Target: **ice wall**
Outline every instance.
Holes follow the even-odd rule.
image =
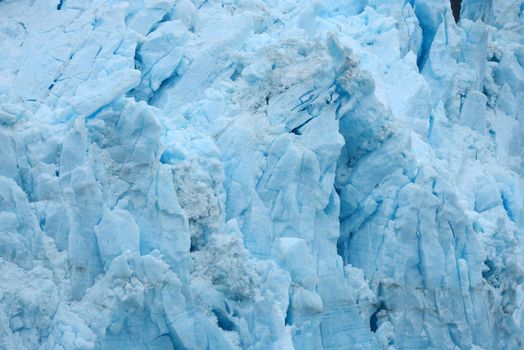
[[[280,1],[266,0],[179,0],[93,1],[0,0],[0,349],[521,349],[524,345],[524,116],[520,109],[524,93],[524,5],[516,0],[462,1],[461,20],[456,24],[447,0]]]

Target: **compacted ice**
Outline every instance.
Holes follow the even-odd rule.
[[[524,18],[524,4],[519,0],[463,0],[458,23],[447,0],[59,0],[2,0],[0,8],[0,349],[524,349]]]

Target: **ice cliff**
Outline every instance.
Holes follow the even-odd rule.
[[[107,0],[2,0],[0,12],[0,349],[524,349],[524,12],[521,0],[463,0],[460,21],[455,23],[448,0]]]

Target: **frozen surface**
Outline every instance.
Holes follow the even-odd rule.
[[[524,26],[524,4],[517,0],[462,0],[462,18],[456,25],[448,1],[440,0],[279,0],[59,0],[2,0],[0,8],[0,349],[524,349]]]

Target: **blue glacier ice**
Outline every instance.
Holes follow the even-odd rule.
[[[456,23],[448,0],[0,0],[0,297],[0,349],[93,349],[524,349],[524,17],[522,0],[462,0],[460,20]]]

